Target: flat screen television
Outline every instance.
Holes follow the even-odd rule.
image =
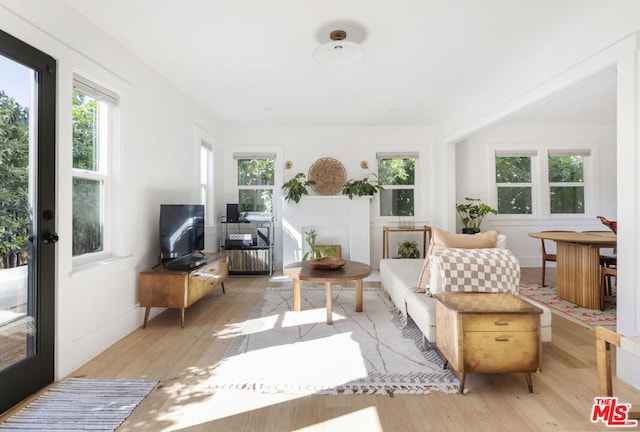
[[[160,210],[159,232],[161,253],[161,261],[164,263],[189,255],[195,252],[204,250],[204,205],[198,204],[162,204]]]

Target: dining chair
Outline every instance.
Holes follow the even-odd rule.
[[[611,277],[617,277],[617,268],[611,267],[601,266],[600,277],[600,310],[604,310],[604,299],[606,287],[607,286],[605,282],[607,278],[609,278],[609,282],[608,286],[610,291],[611,289]],[[611,295],[611,290],[608,294]]]
[[[545,239],[541,239],[542,261],[542,281],[541,286],[546,286],[545,282],[546,268],[546,262],[557,262],[557,255],[555,254],[547,253],[545,245]],[[545,230],[547,231],[540,231],[544,233],[547,232],[576,232],[569,230]]]
[[[599,258],[600,266],[603,267],[617,267],[617,251],[614,247],[612,253],[606,254],[601,253]],[[605,279],[605,292],[609,295],[611,295],[611,285],[610,278]],[[589,231],[583,231],[584,233],[605,234],[611,233],[611,230],[593,230]]]

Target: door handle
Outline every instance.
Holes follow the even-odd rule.
[[[56,243],[59,239],[59,237],[57,233],[49,233],[47,232],[43,234],[42,240],[43,244],[45,244]]]

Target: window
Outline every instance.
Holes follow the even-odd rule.
[[[565,148],[552,148],[541,144],[532,150],[495,150],[495,186],[498,215],[530,215],[544,218],[555,215],[587,215],[588,180],[595,175],[590,170],[595,169],[590,162],[591,149]],[[546,154],[546,158],[537,156]]]
[[[533,209],[532,157],[537,154],[534,152],[496,152],[495,159],[495,179],[497,190],[497,205],[499,214],[532,214]]]
[[[233,155],[236,162],[239,212],[262,212],[273,213],[273,197],[275,166],[275,154],[246,154],[238,153]]]
[[[562,151],[550,150],[548,153],[548,174],[549,188],[550,210],[551,214],[585,214],[585,190],[584,183],[585,179],[584,170],[585,156],[589,155],[589,151]]]
[[[110,183],[110,167],[109,160],[114,112],[118,104],[118,96],[112,92],[79,76],[74,75],[72,100],[73,156],[72,188],[73,200],[73,224],[72,228],[73,238],[72,253],[74,257],[94,255],[108,252],[108,238],[107,233],[109,229],[107,201]]]
[[[416,165],[417,153],[377,153],[378,169],[378,182],[385,188],[380,193],[380,216],[415,216],[415,200],[414,195],[416,184]]]
[[[204,140],[200,140],[200,202],[205,205],[205,223],[210,226],[213,225],[213,168],[213,145]]]

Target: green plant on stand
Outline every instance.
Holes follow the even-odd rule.
[[[294,201],[292,202],[298,203],[303,195],[308,195],[307,187],[317,184],[312,180],[303,180],[307,176],[303,173],[298,173],[291,179],[283,184],[281,188],[285,193],[284,199],[288,202]]]
[[[313,230],[309,230],[304,233],[307,244],[309,245],[310,251],[306,252],[303,257],[302,261],[306,261],[309,259],[317,259],[321,258],[325,256],[336,256],[336,250],[333,246],[329,245],[320,247],[316,246],[317,231]]]
[[[466,203],[456,204],[456,210],[464,226],[462,232],[468,234],[474,234],[480,232],[480,227],[485,216],[490,213],[497,215],[498,211],[486,204],[482,203],[480,199],[465,197]]]
[[[398,243],[398,255],[403,258],[420,258],[420,252],[416,241],[407,241],[409,240]]]

